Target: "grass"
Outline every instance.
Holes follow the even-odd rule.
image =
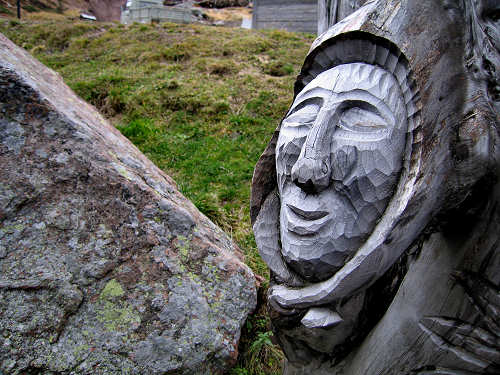
[[[280,31],[258,31],[197,25],[157,24],[135,24],[128,26],[112,23],[89,23],[75,20],[73,15],[52,17],[42,14],[31,19],[18,21],[0,19],[0,32],[29,51],[41,61],[61,74],[67,84],[80,96],[94,105],[127,137],[157,165],[176,180],[179,188],[201,211],[228,233],[244,252],[247,263],[256,274],[267,278],[267,268],[258,255],[250,224],[249,213],[250,184],[255,164],[292,99],[292,87],[299,68],[313,39],[313,35]],[[278,357],[269,344],[268,330],[255,326],[246,330],[239,369],[250,374],[272,374]],[[249,371],[249,364],[262,356],[267,364]],[[266,320],[266,313],[261,311],[252,318]],[[251,348],[251,342],[260,342],[260,346]]]
[[[284,359],[284,355],[280,348],[272,342],[273,333],[269,330],[270,326],[269,318],[267,315],[265,306],[262,304],[253,316],[249,317],[243,330],[240,342],[240,354],[237,366],[231,370],[230,375],[278,375],[282,374],[282,368]]]
[[[20,2],[21,8],[21,18],[32,18],[33,14],[39,13],[46,14],[41,16],[48,19],[51,18],[57,18],[57,13],[62,13],[64,9],[68,9],[77,6],[82,9],[88,7],[84,0],[23,0]],[[0,0],[0,14],[8,16],[17,16],[17,4],[16,0]],[[73,9],[78,18],[78,9]]]

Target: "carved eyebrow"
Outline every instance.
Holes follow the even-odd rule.
[[[380,115],[394,126],[396,125],[396,119],[395,114],[384,101],[384,100],[363,89],[356,89],[337,93],[335,102],[365,102],[374,107]],[[299,100],[294,102],[291,108],[285,117],[285,119],[308,104],[316,104],[320,106],[330,101],[333,96],[334,92],[331,90],[319,87],[315,87],[298,95]]]
[[[301,92],[297,97],[286,116],[287,117],[297,110],[301,108],[307,104],[313,103],[321,105],[322,102],[332,94],[333,91],[319,87],[315,87],[305,92]],[[317,101],[313,100],[316,99]]]
[[[303,101],[294,106],[289,112],[284,119],[284,121],[285,121],[294,114],[296,113],[305,107],[311,104],[321,107],[323,103],[324,102],[322,98],[316,97],[311,97],[313,98],[306,99]],[[318,107],[318,111],[319,113],[319,109]]]
[[[396,120],[395,114],[383,100],[374,95],[367,91],[359,89],[355,89],[350,91],[339,93],[337,98],[339,102],[348,102],[355,103],[364,102],[373,107],[372,109],[368,108],[365,109],[371,110],[375,109],[375,112],[391,123],[391,125],[395,126]]]

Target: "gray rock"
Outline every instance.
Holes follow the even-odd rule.
[[[60,78],[0,34],[0,258],[0,372],[4,374],[36,373],[51,374],[161,374],[168,372],[183,374],[222,374],[235,363],[241,326],[256,304],[255,278],[249,268],[242,263],[240,251],[219,228],[212,223],[178,192],[173,181],[155,166],[89,105],[77,97]]]

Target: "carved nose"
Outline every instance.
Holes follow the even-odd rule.
[[[331,149],[331,143],[336,121],[336,117],[333,110],[328,108],[321,109],[311,129],[308,134],[297,161],[292,168],[291,173],[292,181],[306,193],[311,194],[320,192],[328,187],[330,183],[331,171],[330,155]]]
[[[320,192],[329,186],[331,172],[329,164],[326,160],[306,157],[299,157],[299,158],[292,168],[291,175],[293,182],[305,192],[309,194],[312,194]]]

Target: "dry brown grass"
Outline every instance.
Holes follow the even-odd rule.
[[[250,18],[252,15],[252,9],[245,7],[231,7],[233,8],[211,9],[204,9],[204,11],[212,20],[217,21],[231,22],[240,21],[244,18]]]
[[[61,14],[52,12],[43,11],[30,13],[26,12],[25,13],[23,18],[36,21],[64,20],[71,19],[78,19],[80,14],[80,10],[76,9],[70,9],[65,11]]]

